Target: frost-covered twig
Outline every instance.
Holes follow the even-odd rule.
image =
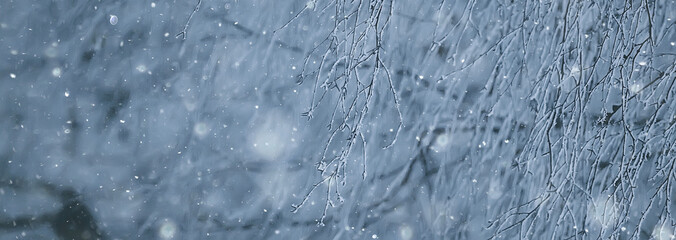
[[[201,5],[202,0],[197,0],[197,3],[194,8],[190,14],[183,27],[182,31],[175,35],[175,36],[177,39],[180,35],[184,41],[187,37],[187,31],[191,20],[196,12],[200,10],[199,9]]]

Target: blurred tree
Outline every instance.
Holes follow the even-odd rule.
[[[67,221],[54,222],[54,233],[70,239],[88,230],[94,238],[104,231],[111,238],[210,239],[237,238],[348,239],[377,238],[389,239],[586,238],[673,238],[676,222],[672,212],[676,190],[676,86],[676,5],[672,0],[626,1],[487,1],[465,0],[406,1],[381,0],[273,1],[132,1],[122,2],[25,0],[0,3],[0,41],[6,49],[1,51],[0,97],[0,141],[0,172],[2,178],[55,184],[87,196],[62,198],[66,207],[55,212]],[[15,195],[3,193],[4,185],[0,185],[0,202],[26,207],[0,214],[0,237],[20,237],[17,225],[30,226],[51,212],[35,200],[23,202]]]

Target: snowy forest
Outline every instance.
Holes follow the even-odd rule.
[[[19,239],[586,239],[676,239],[676,11],[675,0],[299,0],[146,0],[124,1],[80,0],[0,0],[0,240]]]

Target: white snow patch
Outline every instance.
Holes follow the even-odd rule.
[[[291,141],[293,137],[293,126],[285,119],[283,114],[279,113],[273,111],[264,115],[263,119],[258,120],[254,122],[254,130],[249,140],[253,151],[256,155],[268,161],[277,160],[294,145]]]
[[[592,219],[595,223],[599,224],[603,227],[608,227],[613,225],[616,221],[620,215],[618,207],[614,200],[607,196],[605,197],[600,197],[595,200],[594,204],[590,207],[588,211],[588,215],[592,217]]]
[[[306,8],[309,9],[313,9],[315,8],[315,4],[314,0],[310,0],[312,1],[308,1],[306,4]]]
[[[437,136],[437,137],[431,147],[431,148],[433,151],[438,152],[443,151],[449,143],[450,141],[450,134],[448,133],[444,133]]]
[[[406,225],[400,226],[399,233],[402,240],[408,240],[413,239],[413,230],[410,226]]]
[[[147,71],[147,69],[145,65],[141,64],[137,66],[136,69],[138,72],[143,73]]]
[[[676,236],[675,236],[672,228],[668,226],[664,225],[658,225],[653,229],[652,236],[653,238],[657,240],[667,240],[676,239]]]
[[[62,68],[57,67],[52,69],[52,74],[53,76],[58,78],[61,77],[62,72],[61,69]]]
[[[110,17],[109,21],[111,25],[116,25],[118,22],[118,17],[115,15],[110,15]]]
[[[159,229],[159,233],[158,233],[161,239],[173,239],[176,233],[177,226],[174,222],[168,219],[165,219],[161,224]]]
[[[636,83],[634,84],[632,84],[629,88],[629,90],[633,93],[638,93],[642,88],[642,86],[640,84]]]
[[[203,122],[196,123],[193,129],[194,133],[200,138],[202,138],[206,136],[208,134],[210,130],[207,124]]]

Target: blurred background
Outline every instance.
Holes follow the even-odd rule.
[[[0,5],[0,239],[413,239],[562,238],[674,239],[676,183],[676,3],[670,0],[640,1],[392,1],[382,0],[236,1],[224,0],[155,1],[1,0]]]

